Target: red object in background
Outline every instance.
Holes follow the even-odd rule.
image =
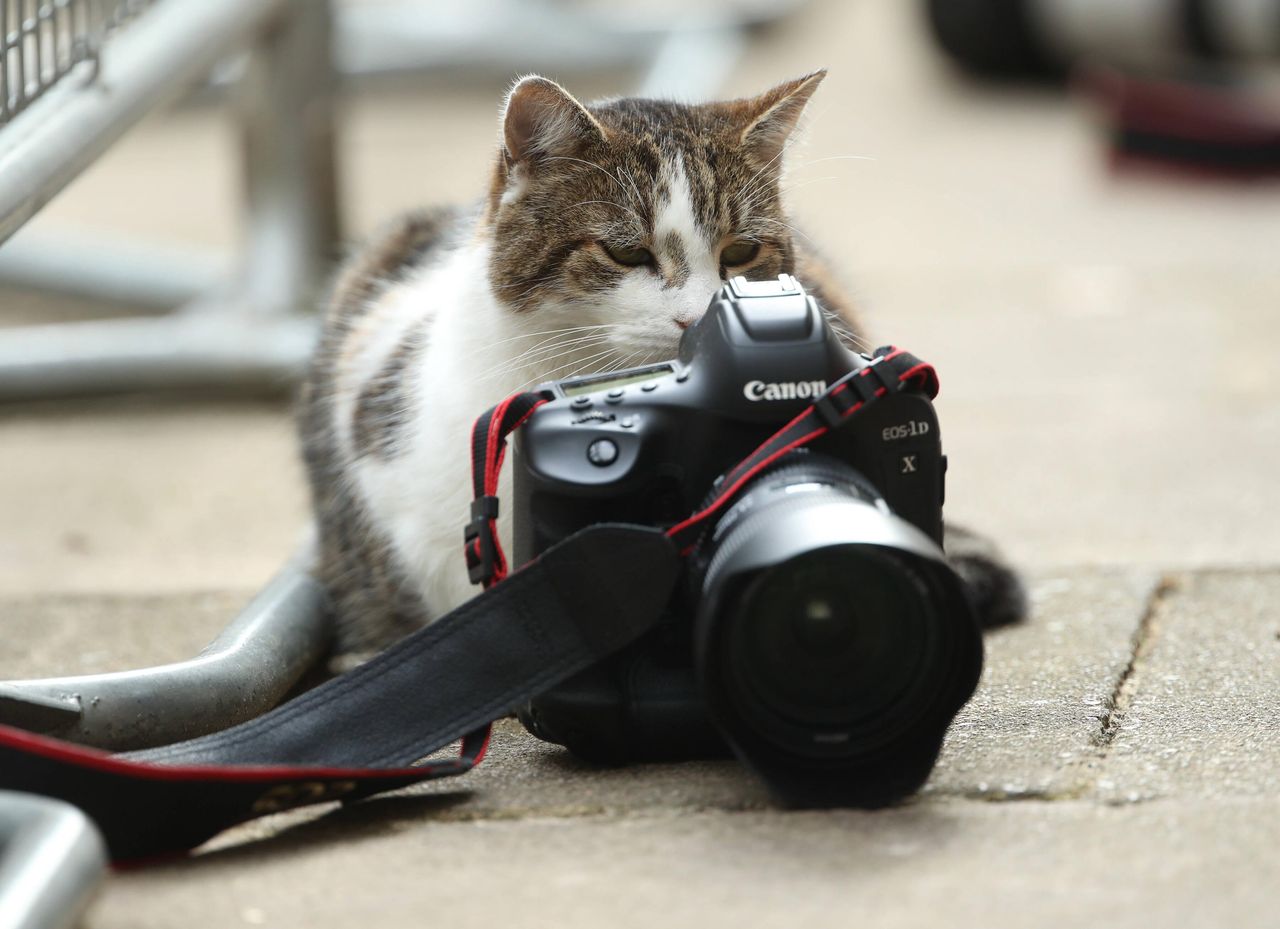
[[[1112,166],[1118,169],[1155,167],[1206,176],[1241,178],[1280,177],[1280,101],[1266,96],[1253,86],[1236,80],[1135,76],[1111,68],[1083,69],[1074,83],[1078,90],[1101,110],[1106,125]]]

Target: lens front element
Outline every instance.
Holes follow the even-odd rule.
[[[936,649],[927,610],[926,594],[892,554],[867,547],[845,545],[807,552],[762,572],[746,587],[726,631],[725,677],[749,721],[781,745],[799,753],[825,755],[847,751],[856,743],[864,748],[893,734],[912,710],[903,704],[919,686]]]

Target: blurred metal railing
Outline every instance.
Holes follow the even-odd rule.
[[[0,126],[38,99],[48,89],[84,64],[90,65],[90,75],[95,70],[103,41],[108,32],[151,5],[156,0],[0,0]]]
[[[6,240],[141,117],[205,82],[217,63],[246,52],[236,87],[248,227],[234,274],[167,315],[0,329],[0,398],[180,386],[284,387],[303,364],[315,336],[310,304],[327,272],[339,234],[333,165],[331,31],[329,3],[317,0],[0,0],[9,26],[0,61],[12,114],[0,129],[0,243]],[[114,278],[157,282],[168,294],[184,290],[164,263],[166,254],[135,250],[126,275],[116,266]],[[59,262],[57,243],[41,242],[28,259],[55,276],[76,277],[82,270],[70,260]]]

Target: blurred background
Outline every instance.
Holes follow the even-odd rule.
[[[995,535],[1015,562],[1034,569],[1071,565],[1239,565],[1279,561],[1280,416],[1274,396],[1280,368],[1280,106],[1269,62],[1280,61],[1280,2],[1146,3],[799,0],[779,3],[651,0],[620,12],[614,3],[386,2],[339,2],[334,41],[342,69],[334,134],[342,236],[351,241],[405,208],[481,195],[496,142],[500,99],[514,77],[536,69],[585,98],[642,91],[695,98],[746,96],[821,66],[831,73],[808,110],[806,143],[792,147],[787,190],[796,223],[838,264],[875,341],[899,343],[936,364],[943,382],[939,411],[950,461],[948,516]],[[253,590],[286,558],[308,516],[284,376],[251,390],[134,390],[102,396],[7,398],[0,409],[0,596]],[[214,279],[235,265],[247,224],[234,62],[184,104],[147,117],[2,247],[0,255],[39,256],[58,279],[62,262],[136,241],[164,246],[148,263]],[[0,327],[69,321],[138,308],[14,283],[0,289]],[[159,0],[120,28],[120,41],[168,4]],[[0,126],[0,151],[30,116]],[[12,23],[29,4],[0,0]]]

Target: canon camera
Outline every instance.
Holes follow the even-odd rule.
[[[948,725],[976,687],[983,657],[980,634],[963,584],[946,563],[941,546],[945,466],[936,414],[927,393],[901,387],[876,369],[875,403],[831,422],[819,437],[772,457],[700,534],[659,627],[628,648],[533,700],[519,715],[530,732],[590,760],[613,763],[737,754],[784,800],[796,805],[883,805],[919,788],[932,768]],[[609,522],[675,527],[723,488],[724,475],[808,408],[830,402],[832,387],[882,360],[848,349],[827,324],[821,309],[793,277],[770,281],[731,280],[715,295],[706,314],[684,333],[676,359],[620,372],[565,379],[538,388],[552,400],[535,410],[516,437],[514,464],[516,563],[522,564],[586,525]],[[608,623],[610,604],[601,602],[600,623]]]

